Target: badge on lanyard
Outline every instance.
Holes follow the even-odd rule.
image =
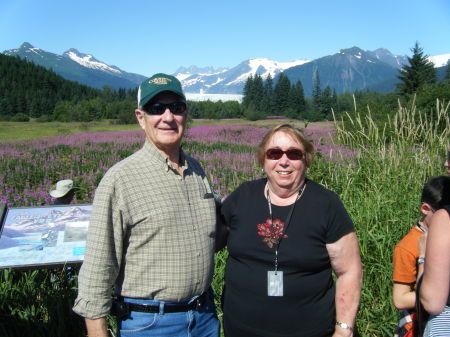
[[[279,248],[281,241],[281,237],[277,243],[275,251],[275,260],[274,262],[275,266],[275,270],[271,271],[270,269],[267,273],[268,296],[281,297],[283,296],[283,271],[278,270],[278,254]],[[306,185],[305,183],[299,191],[296,199],[294,203],[291,208],[286,221],[286,226],[285,230],[287,230],[296,202],[299,200],[305,189]],[[268,186],[267,184],[267,198],[270,217],[273,225],[273,217],[271,204]]]
[[[282,297],[283,295],[283,271],[278,271],[274,270],[276,271],[268,271],[268,278],[267,276],[268,284],[268,296],[273,296]]]

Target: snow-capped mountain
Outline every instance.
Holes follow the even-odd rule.
[[[120,69],[114,66],[110,66],[104,63],[97,60],[93,55],[80,53],[77,49],[71,48],[62,55],[70,59],[87,68],[96,69],[115,74],[121,74],[122,72]]]
[[[398,70],[409,61],[406,56],[392,54],[389,50],[382,48],[371,51],[365,51],[357,47],[338,50],[337,54],[325,56],[314,60],[299,60],[291,62],[279,62],[263,58],[246,60],[235,67],[230,69],[223,69],[217,72],[200,73],[184,72],[179,70],[174,74],[182,83],[188,94],[241,94],[246,81],[250,75],[260,74],[264,80],[269,74],[275,79],[282,71],[294,83],[299,80],[302,82],[306,95],[311,96],[315,71],[319,72],[322,88],[328,85],[339,93],[346,91],[363,90],[370,90],[387,92],[394,90],[397,80]],[[438,67],[445,65],[450,58],[450,54],[431,56],[428,59]]]
[[[406,59],[393,55],[388,50],[365,51],[357,47],[354,47],[346,49],[342,49],[333,55],[325,56],[314,60],[306,64],[287,69],[284,73],[292,83],[299,81],[303,84],[305,96],[311,97],[316,74],[318,74],[322,88],[328,86],[336,91],[338,94],[347,91],[352,92],[356,90],[375,89],[378,91],[392,91],[395,87],[395,81],[397,81],[398,70]]]
[[[329,86],[338,92],[360,90],[389,91],[394,90],[397,79],[398,69],[408,62],[407,56],[393,55],[389,50],[381,48],[371,51],[365,51],[357,47],[338,50],[334,55],[328,55],[312,60],[298,60],[290,62],[280,62],[263,58],[252,59],[246,60],[231,68],[198,67],[193,65],[189,67],[179,67],[174,74],[182,83],[188,98],[197,95],[196,100],[200,100],[209,95],[241,95],[247,78],[259,74],[265,80],[269,74],[275,79],[283,71],[293,83],[300,80],[308,97],[311,93],[315,71],[319,73],[322,87]],[[101,88],[106,85],[115,89],[122,88],[136,88],[146,77],[138,74],[128,73],[115,66],[110,65],[98,60],[92,54],[84,54],[73,48],[60,55],[54,54],[35,47],[28,43],[23,43],[20,48],[4,51],[5,55],[16,55],[52,70],[67,79],[97,88]],[[450,53],[428,57],[438,67],[445,66],[450,58]]]
[[[405,64],[408,62],[407,58],[406,56],[394,55],[388,50],[383,48],[379,48],[374,51],[366,51],[368,54],[376,58],[382,62],[389,64],[395,68],[400,68]]]
[[[240,94],[249,76],[261,75],[264,80],[270,74],[272,78],[289,68],[307,63],[310,60],[298,60],[290,62],[279,62],[263,58],[257,59],[249,59],[230,69],[221,69],[220,71],[207,73],[199,73],[183,72],[179,69],[174,75],[181,81],[184,88],[187,93],[222,94]]]
[[[450,54],[441,54],[443,55],[429,56],[428,58],[433,64],[434,62],[435,67],[439,67],[446,66],[450,59]]]
[[[115,89],[122,88],[135,88],[147,77],[140,75],[126,72],[117,67],[108,65],[98,60],[93,56],[89,54],[84,54],[73,48],[60,55],[55,54],[35,47],[30,44],[25,42],[17,49],[6,50],[2,54],[13,56],[18,56],[23,59],[29,60],[36,64],[52,70],[56,73],[67,79],[97,88],[101,88],[106,85]]]

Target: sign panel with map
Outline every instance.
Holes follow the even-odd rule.
[[[86,241],[86,237],[92,205],[54,205],[48,206],[28,208],[10,208],[5,211],[0,237],[0,268],[21,268],[52,267],[67,265],[81,264],[83,260]]]

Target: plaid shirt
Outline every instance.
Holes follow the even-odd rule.
[[[91,318],[103,317],[109,313],[112,301],[111,297],[113,284],[117,295],[135,298],[143,298],[167,301],[181,301],[203,293],[209,288],[212,278],[214,263],[213,259],[216,219],[214,196],[204,172],[197,161],[181,152],[181,161],[184,171],[182,177],[169,166],[168,159],[149,142],[145,142],[143,148],[114,166],[105,174],[96,191],[88,233],[84,260],[79,276],[78,296],[75,302],[74,311],[84,317]]]

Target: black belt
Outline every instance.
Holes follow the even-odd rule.
[[[139,304],[135,303],[125,302],[121,300],[114,300],[112,306],[111,310],[111,314],[116,316],[120,318],[124,318],[128,317],[130,312],[135,311],[135,312],[156,313],[160,313],[160,306],[156,304]],[[195,310],[199,309],[206,301],[206,293],[204,293],[190,303],[186,304],[164,304],[164,313],[187,312],[185,311]]]

